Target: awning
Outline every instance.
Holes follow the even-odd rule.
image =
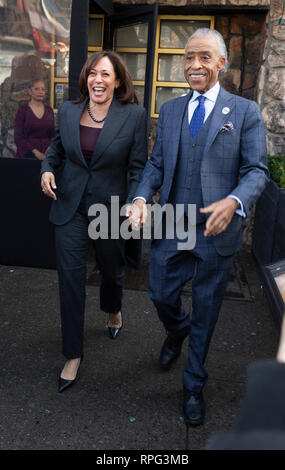
[[[110,15],[114,14],[114,8],[112,2],[112,0],[94,0],[94,2],[100,6],[106,13]]]

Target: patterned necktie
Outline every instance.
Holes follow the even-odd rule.
[[[199,103],[197,107],[196,107],[191,120],[190,125],[190,130],[192,137],[193,138],[194,138],[202,126],[204,121],[205,113],[205,108],[204,104],[205,98],[202,94],[198,97]]]

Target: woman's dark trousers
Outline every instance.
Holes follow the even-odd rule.
[[[62,351],[65,357],[69,359],[81,357],[83,349],[84,315],[85,308],[86,274],[87,259],[90,242],[88,234],[88,228],[90,221],[87,216],[85,204],[81,203],[73,218],[66,225],[55,226],[56,252],[59,287],[62,333],[63,347]],[[100,308],[107,313],[118,313],[121,309],[124,274],[124,245],[125,241],[121,239],[113,240],[109,238],[94,240],[97,265],[102,276],[102,281],[100,289]]]

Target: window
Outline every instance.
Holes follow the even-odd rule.
[[[144,100],[145,78],[148,31],[148,23],[138,23],[138,24],[116,27],[114,38],[114,50],[120,54],[126,64],[132,79],[140,104],[143,104]]]
[[[159,111],[162,104],[170,99],[178,97],[188,93],[189,87],[186,83],[184,76],[184,49],[187,41],[190,36],[196,29],[204,27],[210,28],[214,28],[214,17],[200,16],[176,16],[160,15],[158,18],[156,38],[152,99],[151,116],[155,118],[159,117]]]
[[[90,54],[97,51],[101,51],[103,48],[104,21],[104,15],[94,14],[90,14],[89,17],[88,40],[88,54]]]
[[[51,53],[51,85],[50,102],[50,106],[55,110],[57,110],[62,102],[68,99],[68,85],[69,63],[69,44],[60,43],[56,48],[52,48]],[[54,31],[51,38],[54,44],[56,40]]]
[[[184,49],[189,36],[197,29],[203,27],[214,28],[214,17],[210,16],[168,15],[160,15],[157,22],[156,39],[154,59],[154,70],[152,80],[152,96],[150,113],[152,118],[158,118],[161,105],[170,99],[181,96],[189,92],[189,87],[184,77]],[[132,23],[119,25],[114,28],[113,43],[113,49],[121,55],[129,71],[141,105],[144,104],[145,88],[151,85],[145,81],[149,23],[142,20],[134,19]],[[104,23],[104,15],[96,14],[89,14],[88,50],[89,54],[103,49]]]
[[[31,81],[44,81],[45,87],[44,103],[56,109],[63,100],[67,98],[68,77],[69,69],[69,48],[70,24],[72,0],[43,0],[39,1],[29,0],[22,2],[15,0],[0,0],[0,47],[1,51],[0,64],[0,125],[1,129],[0,142],[1,156],[8,158],[18,156],[14,133],[15,116],[20,108],[30,101],[30,93]]]

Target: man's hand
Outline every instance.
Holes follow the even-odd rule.
[[[211,214],[206,223],[206,228],[204,232],[204,236],[214,236],[219,234],[225,230],[228,226],[231,221],[233,216],[239,205],[237,201],[233,198],[225,198],[214,203],[204,208],[200,208],[200,212],[205,214],[210,213]]]
[[[147,217],[147,209],[146,204],[143,199],[138,198],[134,201],[132,205],[127,208],[126,214],[129,218],[131,222],[132,229],[135,230],[139,230],[141,227],[145,222]]]
[[[285,317],[283,314],[283,318],[282,323],[280,336],[278,349],[276,358],[278,362],[280,362],[284,363],[285,361]]]
[[[53,173],[51,172],[44,172],[42,175],[41,180],[41,184],[42,190],[45,195],[54,199],[55,200],[57,199],[56,195],[53,191],[52,189],[56,189],[55,178]]]

